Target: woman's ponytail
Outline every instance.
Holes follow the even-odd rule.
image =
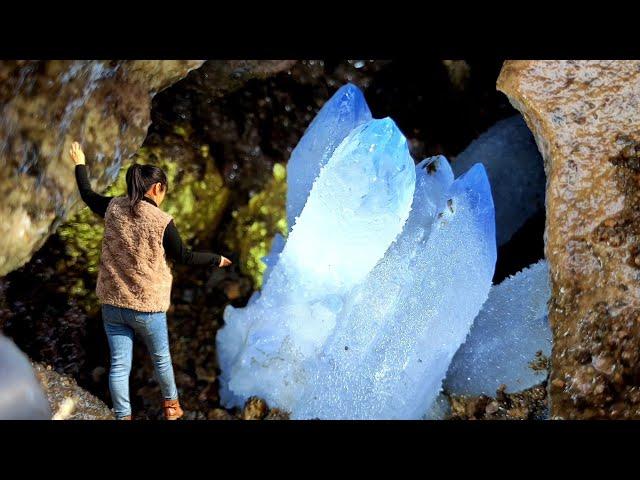
[[[168,184],[166,175],[164,171],[158,167],[151,165],[143,165],[134,163],[129,168],[126,175],[126,181],[129,200],[132,211],[135,207],[143,198],[148,190],[156,183],[161,183],[167,190]]]
[[[127,172],[126,178],[129,201],[132,208],[141,201],[146,191],[143,184],[141,176],[141,165],[133,163]]]

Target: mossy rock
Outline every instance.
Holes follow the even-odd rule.
[[[239,252],[240,256],[240,270],[251,278],[256,288],[261,288],[263,274],[266,269],[266,265],[261,259],[268,254],[271,247],[271,243],[276,233],[286,236],[288,231],[286,216],[286,168],[281,164],[274,164],[273,175],[263,190],[251,197],[247,204],[232,212],[233,219],[225,240],[231,250]]]

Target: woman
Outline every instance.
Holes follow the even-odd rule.
[[[81,197],[91,210],[106,220],[96,292],[102,306],[102,316],[111,354],[109,384],[116,419],[131,420],[131,409],[129,397],[129,376],[131,368],[134,333],[141,336],[152,356],[154,366],[164,397],[164,415],[167,420],[176,420],[184,415],[178,397],[170,355],[166,316],[170,303],[172,276],[165,257],[183,264],[225,267],[231,264],[230,260],[218,254],[191,251],[184,246],[171,216],[159,209],[168,188],[167,175],[157,166],[132,164],[126,173],[127,195],[119,197],[103,197],[92,190],[88,178],[83,151],[78,143],[74,142],[69,153],[76,166],[75,173]]]

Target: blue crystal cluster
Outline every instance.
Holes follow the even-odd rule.
[[[490,294],[496,259],[496,226],[491,186],[482,160],[472,163],[457,179],[445,156],[431,157],[415,165],[405,138],[391,118],[373,119],[359,88],[346,84],[324,105],[293,152],[288,164],[287,214],[290,228],[287,238],[276,238],[269,253],[262,291],[254,294],[245,308],[226,307],[223,326],[217,336],[222,402],[227,407],[241,405],[249,396],[262,396],[271,406],[290,411],[292,418],[351,419],[422,419],[433,407],[445,381],[454,388],[471,390],[493,387],[496,375],[485,386],[486,369],[470,366],[479,349],[459,350],[465,342],[481,342],[493,335],[498,343],[510,341],[491,323],[504,307],[504,292],[494,295],[498,308],[484,309],[478,326],[471,327]],[[520,345],[513,348],[524,358],[533,347]],[[507,374],[518,377],[518,369],[529,368],[518,363]],[[514,313],[507,320],[519,324],[523,320]],[[474,389],[460,379],[474,377]]]

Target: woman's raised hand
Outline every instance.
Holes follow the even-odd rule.
[[[85,156],[83,150],[78,142],[73,142],[69,153],[76,166],[77,165],[85,165]]]
[[[225,267],[231,265],[232,263],[229,259],[223,256],[221,256],[219,267]]]

